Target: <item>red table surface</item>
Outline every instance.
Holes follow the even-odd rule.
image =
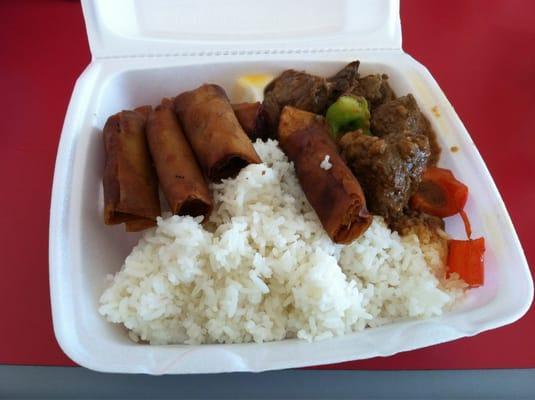
[[[53,331],[49,297],[48,272],[48,231],[50,198],[55,156],[65,113],[75,80],[91,60],[80,4],[75,1],[1,1],[0,10],[0,109],[4,110],[0,123],[1,140],[0,174],[4,189],[1,199],[3,218],[0,234],[3,273],[0,279],[0,364],[75,365],[58,347]],[[535,35],[535,1],[477,1],[453,0],[438,2],[422,0],[403,0],[401,6],[404,50],[429,68],[471,134],[490,170],[509,210],[529,261],[535,266],[535,236],[532,231],[535,220]],[[388,357],[343,363],[327,367],[345,369],[446,369],[469,368],[516,368],[535,367],[535,312],[532,308],[519,322],[472,337]]]

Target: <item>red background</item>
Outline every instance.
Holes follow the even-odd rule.
[[[91,60],[80,4],[74,1],[0,1],[0,109],[4,110],[0,122],[0,181],[5,189],[0,201],[3,217],[0,234],[3,273],[0,279],[0,312],[2,329],[0,335],[0,364],[75,365],[61,351],[54,337],[49,302],[48,269],[48,226],[51,189],[55,157],[64,116],[75,80]],[[535,56],[535,1],[512,1],[452,0],[447,1],[403,0],[401,6],[404,49],[430,69],[470,132],[489,168],[504,199],[521,240],[529,262],[535,265],[535,236],[532,231],[535,220]],[[334,365],[333,368],[382,369],[535,368],[535,312],[533,308],[521,320],[511,325],[469,338],[389,357]]]

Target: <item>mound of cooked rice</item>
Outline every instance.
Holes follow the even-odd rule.
[[[296,337],[308,340],[319,340],[360,330],[403,318],[422,318],[439,315],[463,293],[464,283],[457,280],[444,281],[443,251],[438,243],[421,244],[415,234],[402,237],[389,230],[381,218],[376,217],[371,226],[361,238],[347,246],[334,244],[326,234],[303,193],[295,175],[293,167],[275,141],[259,142],[254,145],[264,164],[246,166],[237,177],[212,186],[216,208],[204,228],[200,218],[173,216],[158,219],[158,226],[145,233],[101,297],[99,312],[112,322],[125,324],[133,341],[143,340],[155,344],[181,343],[185,344],[259,342]]]

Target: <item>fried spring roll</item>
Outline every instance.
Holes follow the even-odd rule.
[[[314,209],[327,233],[334,242],[344,244],[350,243],[366,231],[372,221],[372,217],[367,211],[364,194],[359,183],[338,153],[337,148],[330,138],[328,132],[328,127],[322,117],[318,115],[286,106],[281,113],[278,130],[280,145],[290,160],[293,161],[298,179],[307,198]]]
[[[261,162],[250,140],[240,125],[224,90],[216,85],[206,84],[196,89],[179,95],[175,99],[175,108],[185,133],[198,161],[209,180],[216,181],[237,175],[241,169],[249,164]]]
[[[259,138],[263,139],[267,137],[269,133],[267,123],[267,114],[261,102],[257,102],[255,103],[244,103],[232,104],[232,107],[240,124],[251,140],[255,140]]]
[[[125,230],[128,232],[136,232],[141,231],[147,229],[156,225],[156,222],[152,219],[134,219],[125,222]]]
[[[151,112],[152,112],[152,106],[150,105],[145,105],[136,108],[133,110],[141,114],[145,117],[145,122],[146,120]]]
[[[109,225],[124,223],[127,231],[138,231],[155,225],[156,217],[160,215],[160,205],[158,195],[158,184],[156,175],[149,152],[145,131],[146,116],[142,113],[135,111],[122,111],[108,118],[103,130],[106,158],[103,178],[104,200],[104,222]]]
[[[168,108],[174,109],[174,98],[170,98],[166,97],[161,99],[161,106],[167,107]]]
[[[173,109],[169,107],[168,102],[164,102],[148,116],[146,132],[150,150],[156,169],[160,184],[171,209],[174,214],[196,216],[203,215],[207,219],[213,207],[212,200],[207,184],[188,142],[183,133]]]

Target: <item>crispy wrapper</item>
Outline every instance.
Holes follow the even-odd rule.
[[[156,225],[156,217],[160,215],[160,206],[158,194],[158,182],[149,152],[145,131],[146,117],[144,113],[148,108],[143,107],[144,112],[130,111],[122,111],[108,118],[103,131],[106,158],[103,178],[104,200],[104,222],[109,225],[124,223],[127,231],[138,231]]]
[[[334,242],[344,244],[350,243],[366,231],[372,221],[372,217],[367,211],[364,194],[359,183],[338,153],[336,146],[332,141],[329,135],[328,127],[322,117],[286,105],[281,114],[278,131],[280,146],[294,164],[300,184],[308,200],[318,216],[327,233]],[[329,160],[325,169],[320,166],[327,155]]]
[[[244,103],[232,104],[232,107],[240,124],[251,140],[264,139],[268,137],[269,133],[267,122],[267,114],[261,102],[256,102],[254,103]]]
[[[168,97],[164,97],[166,98],[162,98],[161,102],[161,106],[169,108],[174,109],[174,102],[175,98],[174,97],[170,98]]]
[[[197,216],[202,215],[207,219],[211,212],[213,205],[211,195],[207,184],[188,142],[179,124],[174,111],[165,100],[161,105],[151,112],[148,118],[146,132],[150,150],[156,169],[160,184],[171,209],[174,214]]]
[[[152,111],[152,109],[153,109],[151,105],[145,105],[136,108],[133,110],[141,114],[145,117],[145,121],[146,120]]]
[[[261,162],[250,140],[240,125],[223,88],[216,85],[206,84],[196,89],[179,95],[175,99],[175,109],[188,140],[198,161],[209,180],[216,181],[237,175],[241,169],[249,164]]]

